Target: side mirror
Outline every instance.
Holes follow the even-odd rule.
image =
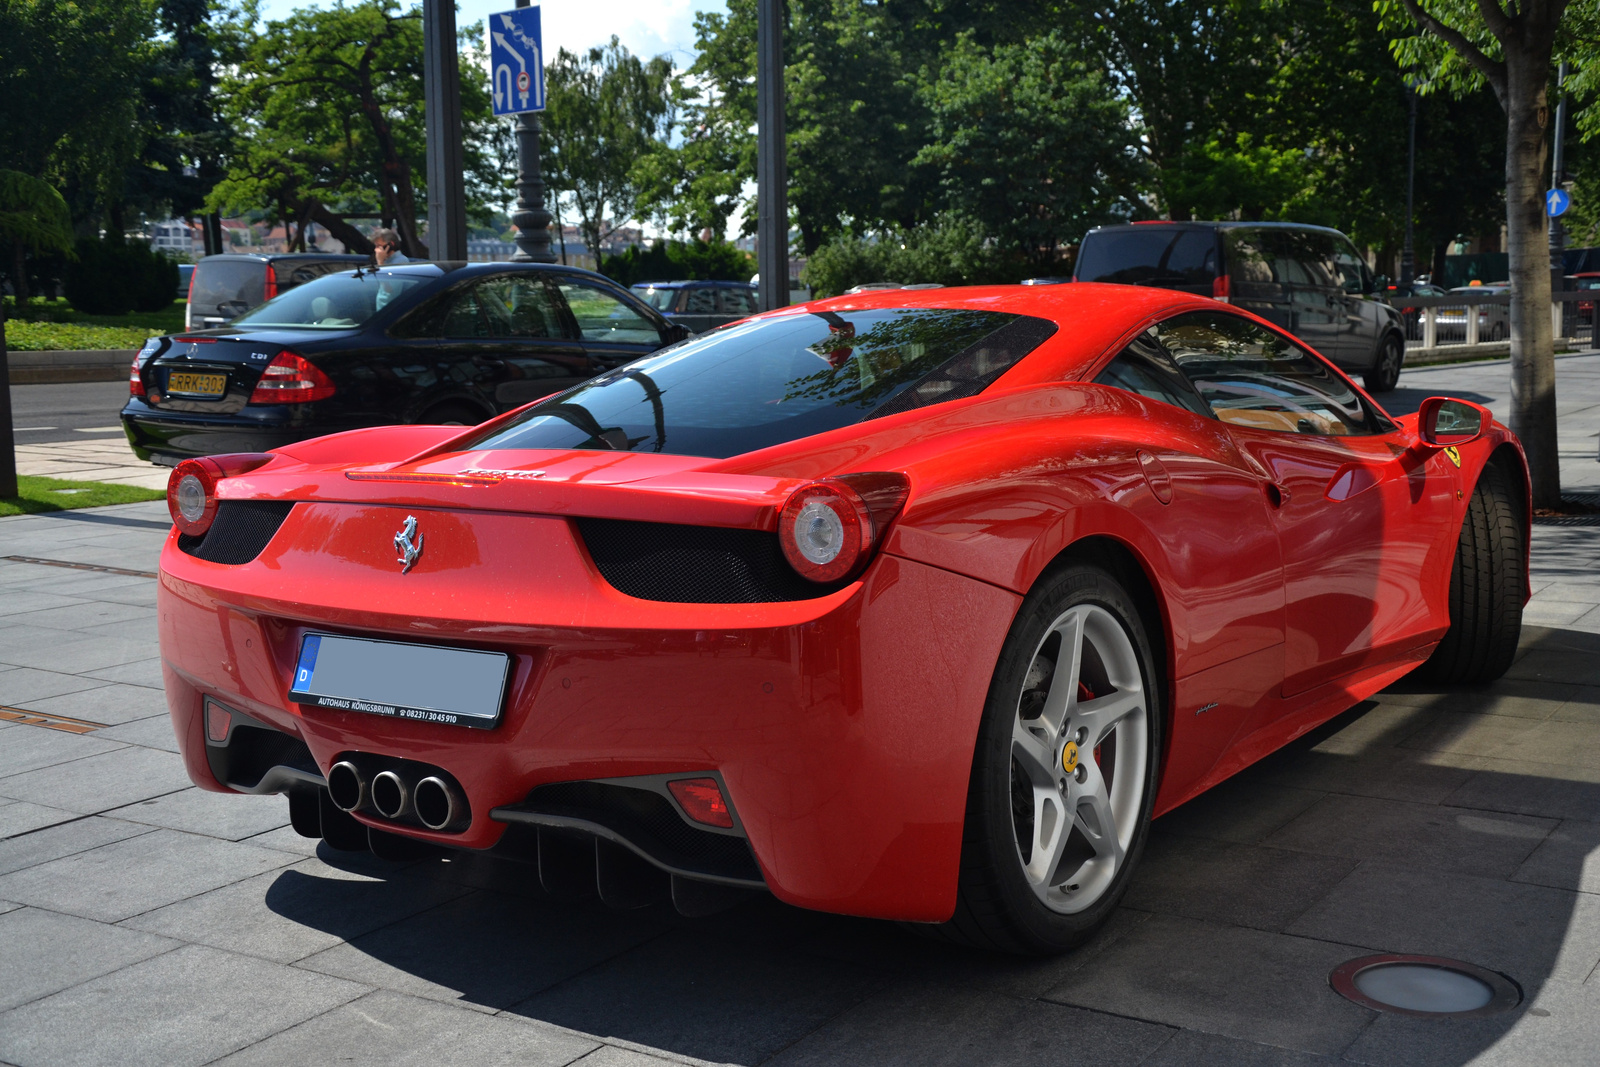
[[[1493,416],[1484,407],[1465,401],[1442,397],[1429,397],[1419,408],[1418,427],[1421,443],[1432,448],[1443,448],[1465,444],[1477,438]]]
[[[1378,274],[1373,281],[1374,292],[1381,294],[1387,293],[1391,286],[1391,279],[1386,274]]]
[[[685,340],[693,336],[693,331],[681,323],[669,323],[662,332],[663,344],[671,344]]]

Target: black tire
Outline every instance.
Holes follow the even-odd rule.
[[[1513,662],[1519,642],[1525,585],[1525,530],[1512,480],[1503,468],[1492,461],[1484,467],[1470,498],[1451,571],[1449,589],[1450,629],[1432,655],[1418,672],[1424,679],[1445,684],[1485,683],[1501,677]]]
[[[1385,337],[1377,360],[1372,369],[1363,374],[1364,383],[1368,392],[1374,394],[1385,393],[1393,390],[1398,382],[1403,367],[1404,357],[1404,342],[1396,335],[1390,334]]]
[[[1497,342],[1505,340],[1506,336],[1506,326],[1502,323],[1495,323],[1491,329],[1488,341]]]
[[[1112,915],[1145,846],[1156,787],[1162,729],[1160,685],[1143,623],[1133,601],[1112,575],[1095,566],[1072,564],[1046,574],[1024,602],[1001,653],[979,730],[966,813],[957,904],[952,920],[931,930],[942,938],[974,947],[1024,954],[1060,953],[1085,941]],[[1082,632],[1119,626],[1135,659],[1143,705],[1143,731],[1124,738],[1121,722],[1137,725],[1135,711],[1104,735],[1102,745],[1112,746],[1109,760],[1087,741],[1076,774],[1052,765],[1049,775],[1062,774],[1063,791],[1069,781],[1103,781],[1100,796],[1123,794],[1122,811],[1111,828],[1130,839],[1096,895],[1073,901],[1067,896],[1096,875],[1083,876],[1100,858],[1078,822],[1088,799],[1069,799],[1072,829],[1062,836],[1066,846],[1079,845],[1076,855],[1066,851],[1038,881],[1030,881],[1022,838],[1037,841],[1027,803],[1034,782],[1026,778],[1014,750],[1013,729],[1020,723],[1045,721],[1024,714],[1033,696],[1042,708],[1053,694],[1048,677],[1039,678],[1040,662],[1051,660],[1057,624],[1076,612],[1094,613]],[[1123,694],[1123,686],[1108,682],[1106,670],[1127,674],[1127,667],[1100,669],[1088,636],[1083,639],[1082,668],[1075,678],[1092,682],[1090,699]],[[1142,777],[1119,789],[1108,767],[1120,776],[1125,768],[1142,770]],[[1089,845],[1091,861],[1077,868],[1083,845]],[[1069,727],[1079,721],[1072,710],[1063,715]],[[1062,894],[1056,906],[1045,903],[1051,893]],[[1130,827],[1125,836],[1115,824],[1120,819]],[[1066,692],[1079,692],[1069,679]],[[1058,908],[1081,906],[1066,914]]]
[[[426,410],[418,421],[422,425],[448,425],[473,426],[485,421],[487,417],[478,409],[464,402],[446,402]]]

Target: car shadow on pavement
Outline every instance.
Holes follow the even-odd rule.
[[[1358,1062],[1454,1066],[1525,1040],[1562,1060],[1561,1048],[1594,1048],[1600,943],[1600,867],[1584,863],[1600,844],[1600,636],[1530,626],[1508,677],[1487,687],[1438,689],[1402,681],[1156,822],[1143,863],[1115,919],[1090,944],[1057,959],[1023,959],[957,948],[891,923],[816,914],[761,897],[715,917],[687,920],[661,907],[624,912],[548,899],[528,866],[458,853],[399,866],[319,848],[329,876],[294,869],[278,875],[265,899],[272,912],[343,942],[300,960],[298,966],[479,1010],[501,1011],[623,1043],[716,1062],[1050,1063],[1070,1047],[1073,1063]],[[1373,1011],[1340,998],[1329,986],[1328,973],[1351,958],[1393,951],[1453,958],[1508,975],[1524,993],[1517,1008],[1485,1018],[1426,1019]],[[425,902],[392,922],[384,912],[413,894]]]
[[[1486,406],[1490,405],[1495,399],[1473,391],[1455,389],[1442,392],[1437,389],[1424,389],[1406,386],[1402,384],[1391,391],[1377,396],[1377,400],[1381,407],[1393,417],[1413,414],[1418,411],[1423,401],[1431,396],[1446,395]]]

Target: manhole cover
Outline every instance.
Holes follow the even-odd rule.
[[[1353,1002],[1380,1011],[1432,1018],[1491,1015],[1514,1007],[1522,1001],[1521,989],[1505,976],[1461,961],[1427,956],[1385,954],[1350,960],[1334,970],[1329,981],[1335,991]]]

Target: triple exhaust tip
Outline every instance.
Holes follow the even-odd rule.
[[[466,811],[464,801],[453,786],[438,776],[428,776],[412,785],[395,770],[382,771],[368,781],[357,766],[349,761],[340,761],[329,769],[327,785],[333,803],[343,811],[351,812],[370,806],[376,813],[393,821],[413,813],[422,825],[432,830],[443,831],[452,827]]]

